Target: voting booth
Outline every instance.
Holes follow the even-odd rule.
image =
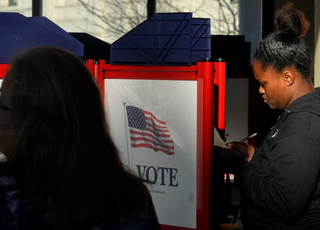
[[[160,223],[163,230],[210,230],[211,221],[215,218],[211,209],[220,208],[210,206],[215,204],[211,200],[212,195],[211,184],[213,140],[213,124],[224,130],[224,112],[218,113],[221,120],[214,122],[214,104],[214,88],[218,88],[222,97],[225,80],[225,62],[218,60],[205,59],[193,65],[181,67],[112,65],[103,62],[91,61],[89,67],[94,74],[102,90],[101,94],[104,100],[110,130],[116,144],[121,153],[122,160],[132,171],[144,179],[149,180],[151,184],[146,184],[151,194]]]
[[[220,131],[225,130],[225,61],[222,59],[210,60],[210,19],[193,19],[191,13],[178,13],[176,14],[156,14],[128,33],[111,45],[111,59],[109,65],[103,60],[88,60],[87,66],[91,70],[98,82],[104,102],[111,134],[121,154],[122,160],[127,167],[142,178],[151,182],[146,184],[151,194],[160,223],[163,230],[206,230],[213,229],[212,222],[220,206],[211,199],[213,195],[212,183],[213,129],[214,125]]]
[[[216,218],[214,209],[219,209],[219,205],[212,200],[212,182],[213,126],[223,133],[225,125],[225,61],[221,59],[214,60],[210,59],[210,19],[192,18],[192,13],[160,13],[152,16],[112,44],[110,64],[106,64],[103,60],[89,60],[88,67],[93,73],[99,84],[104,102],[111,134],[121,154],[122,160],[127,167],[142,178],[151,182],[146,184],[151,194],[162,230],[206,230],[213,229],[212,220]]]

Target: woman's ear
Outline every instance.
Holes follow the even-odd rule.
[[[284,73],[284,79],[288,86],[291,86],[294,82],[295,78],[293,72],[289,70],[284,70],[283,75]]]

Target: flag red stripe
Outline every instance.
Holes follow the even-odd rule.
[[[147,133],[145,132],[141,132],[134,130],[130,129],[129,132],[135,134],[140,135],[144,135],[156,138],[163,137],[167,138],[171,138],[171,135],[169,134],[159,134],[158,132],[157,136],[153,131],[154,130],[148,130],[150,129],[145,130],[148,131],[152,133],[152,134]]]
[[[168,140],[166,139],[162,139],[165,138],[171,138],[171,137],[170,133],[169,135],[161,134],[157,136],[152,133],[154,132],[151,132],[152,134],[145,132],[141,132],[134,130],[130,129],[129,132],[133,134],[144,136],[146,136],[159,139],[160,140]],[[160,138],[161,137],[163,138]]]
[[[160,151],[164,153],[170,155],[172,155],[176,152],[172,151],[174,152],[169,152],[160,148],[155,149],[152,145],[146,144],[145,143],[139,144],[133,144],[132,142],[131,146],[135,148],[142,147],[144,147],[152,149],[157,152],[158,151]]]
[[[137,141],[141,141],[141,140],[145,141],[149,141],[155,143],[153,144],[158,144],[160,141],[159,142],[154,142],[153,140],[149,139],[146,137],[137,137],[131,136],[131,138],[130,136],[131,140]],[[162,142],[169,143],[173,143],[173,141],[171,140],[161,140],[161,143]]]
[[[133,141],[131,143],[136,145],[143,144],[149,144],[151,147],[152,145],[155,150],[160,148],[166,151],[171,152],[174,150],[173,146],[159,145],[152,142],[145,141],[141,142],[137,142]]]
[[[159,119],[154,115],[152,115],[154,114],[148,111],[144,111],[145,115],[153,116],[151,117],[159,123],[165,125],[166,123],[166,122]]]
[[[162,126],[157,124],[150,118],[146,117],[146,124],[153,125],[160,128],[164,128],[167,129],[167,126]]]
[[[147,128],[146,131],[148,131],[152,132],[155,136],[166,137],[171,137],[171,135],[169,134],[161,134],[166,132],[163,132],[160,130],[159,129],[157,133],[153,131],[155,130]]]
[[[163,129],[155,128],[154,126],[147,124],[147,128],[146,126],[147,130],[155,130],[159,132],[165,132],[163,133],[168,132],[170,131],[167,129]]]

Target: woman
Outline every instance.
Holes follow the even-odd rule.
[[[275,21],[279,31],[273,32],[262,41],[256,51],[253,64],[253,71],[256,79],[260,84],[259,90],[265,103],[272,109],[280,109],[285,111],[272,128],[259,149],[244,143],[232,142],[227,145],[237,150],[244,156],[238,156],[234,158],[233,164],[235,180],[242,195],[242,222],[245,229],[291,229],[320,229],[320,223],[320,96],[316,93],[311,80],[311,62],[310,53],[306,43],[302,38],[308,30],[309,25],[301,11],[294,9],[292,5],[287,5],[276,14]]]
[[[115,229],[119,230],[130,229],[144,230],[155,229],[160,229],[151,198],[148,191],[140,179],[127,171],[121,163],[118,152],[110,136],[98,87],[81,59],[62,49],[50,47],[40,47],[27,50],[21,53],[12,61],[11,66],[5,77],[1,88],[0,107],[0,151],[6,156],[6,161],[0,164],[0,229],[87,229],[104,230]]]

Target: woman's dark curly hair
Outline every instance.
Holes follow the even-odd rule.
[[[309,48],[306,42],[303,38],[306,34],[310,26],[309,22],[306,20],[304,15],[301,11],[294,8],[292,3],[286,5],[275,14],[275,23],[278,28],[277,31],[270,34],[265,38],[262,41],[255,51],[254,59],[260,62],[264,70],[271,66],[278,71],[282,70],[286,67],[294,66],[302,75],[303,79],[310,80],[311,76],[311,57]]]

